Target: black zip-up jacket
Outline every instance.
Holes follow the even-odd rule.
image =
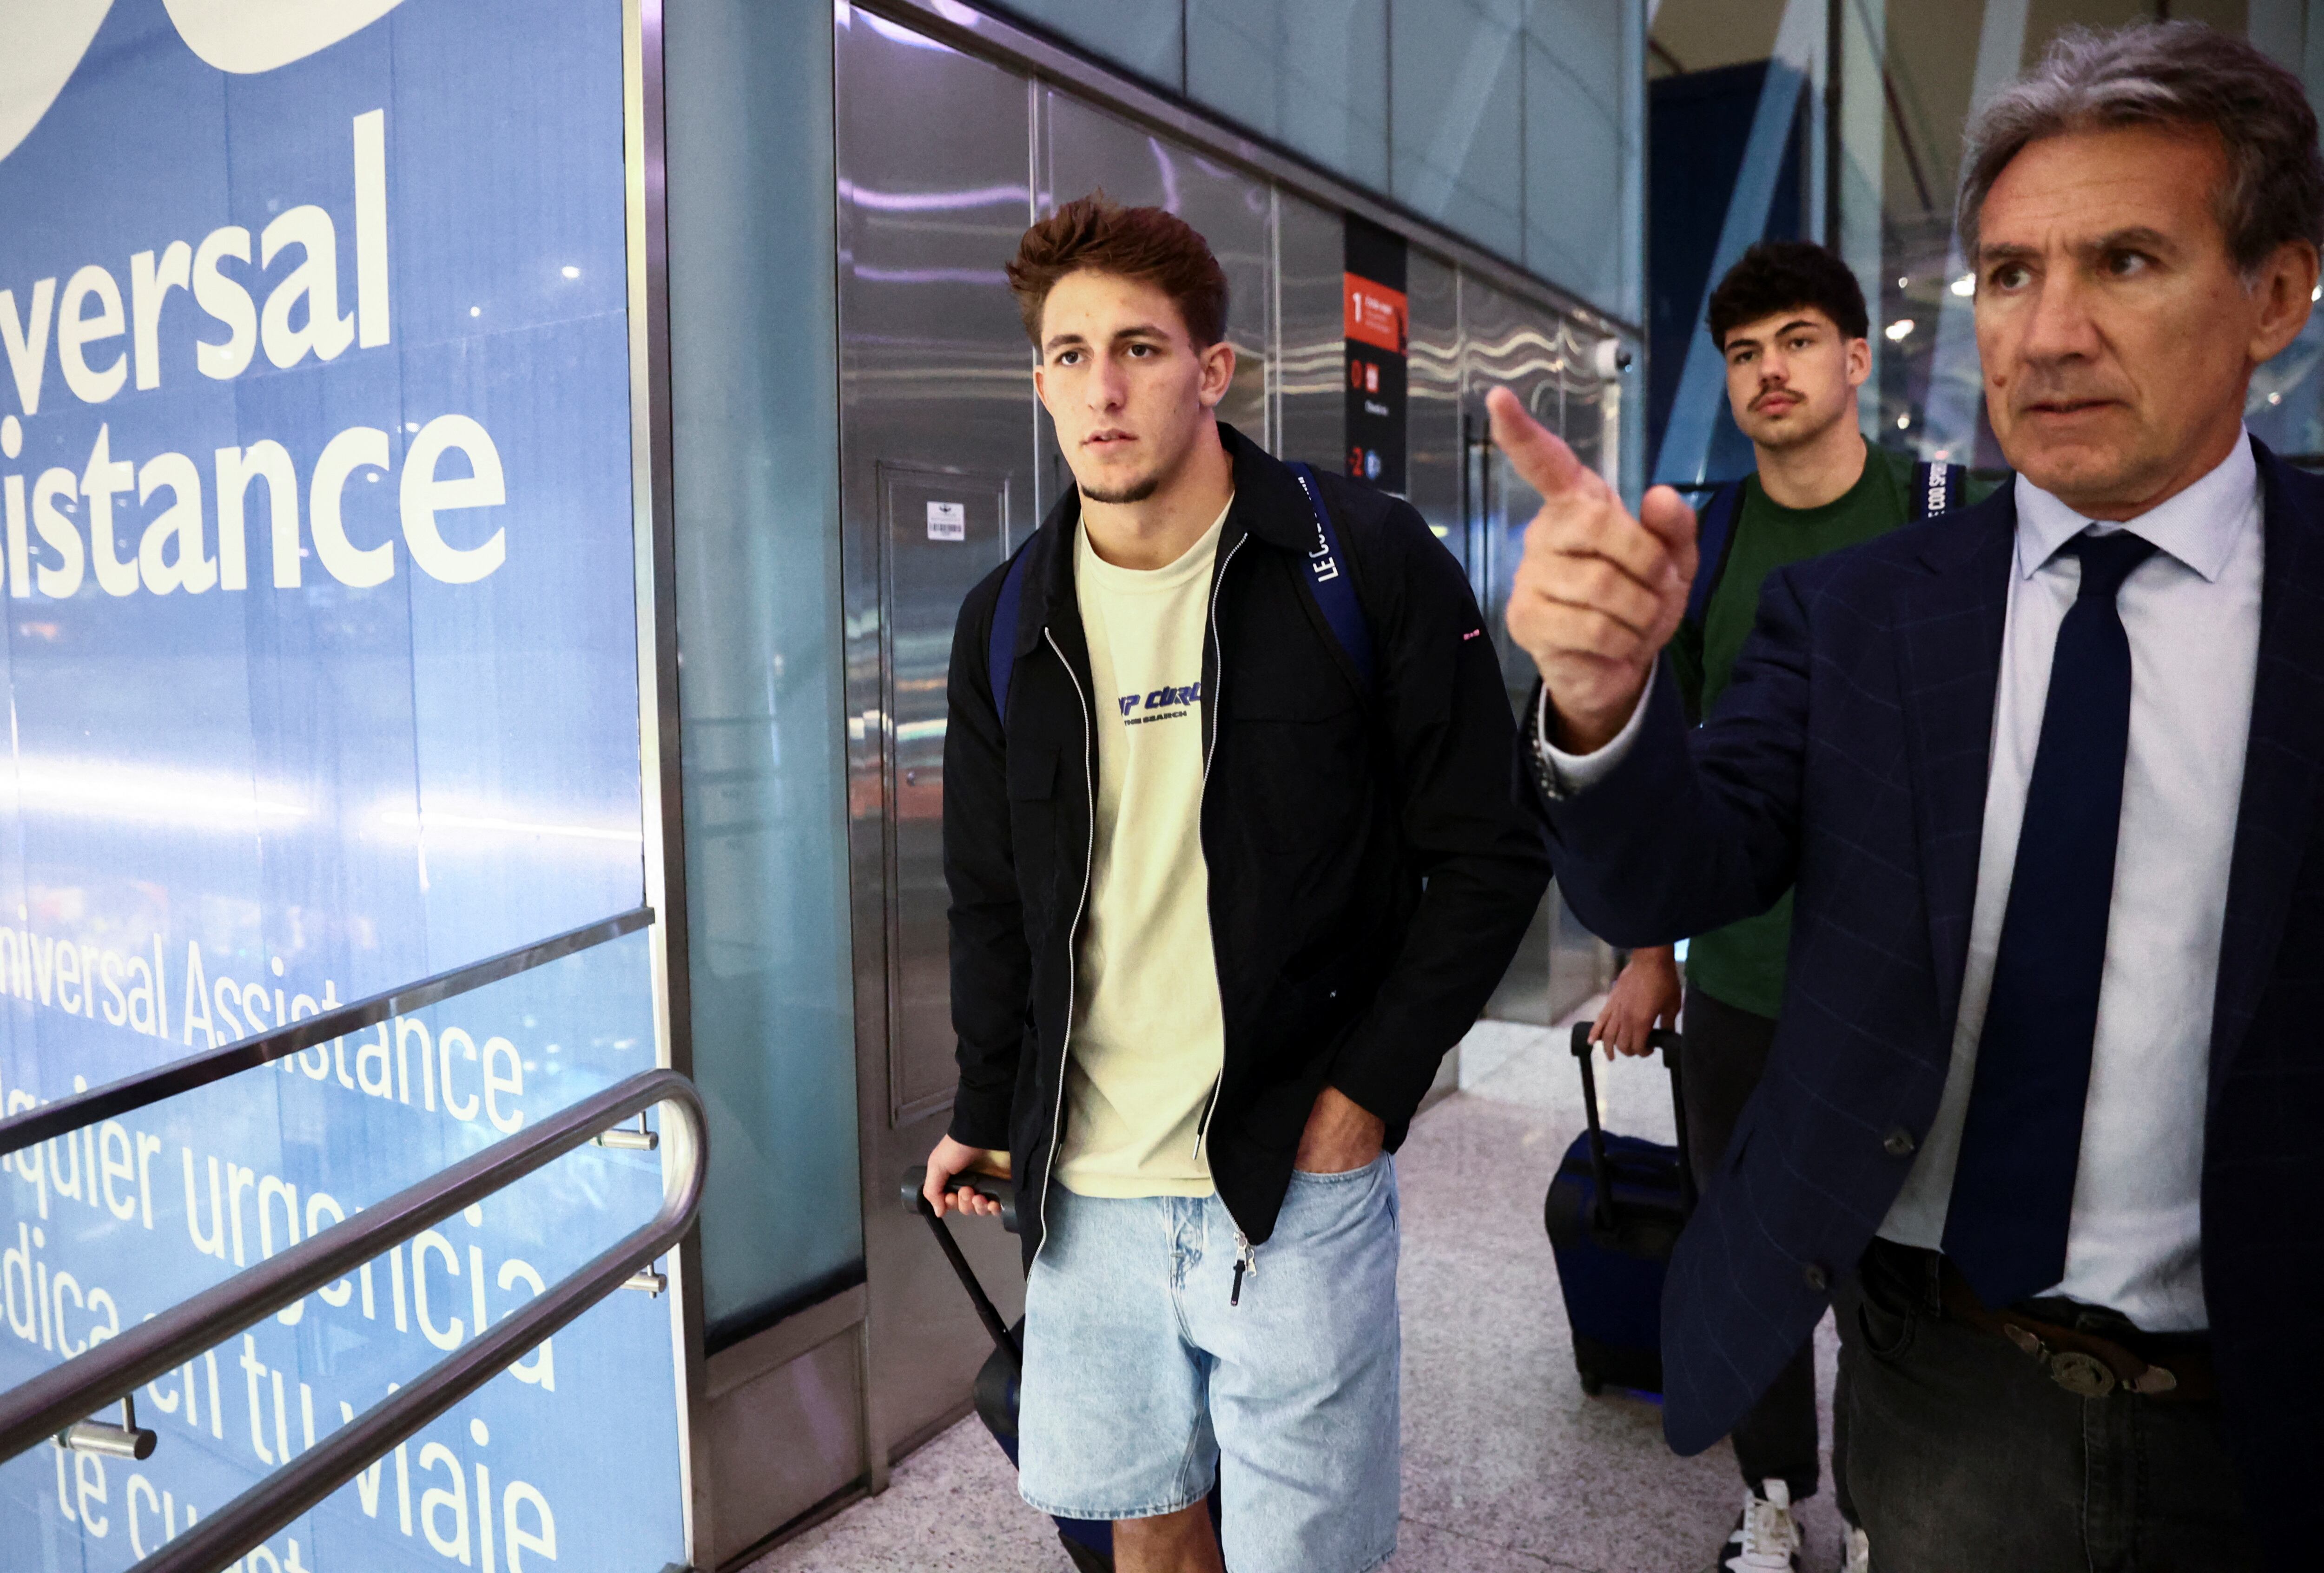
[[[1370,695],[1313,598],[1304,560],[1320,538],[1303,490],[1287,467],[1222,424],[1237,487],[1214,566],[1199,707],[1207,768],[1200,815],[1213,949],[1223,1014],[1224,1064],[1204,1138],[1214,1182],[1237,1226],[1254,1246],[1270,1236],[1312,1105],[1327,1082],[1386,1121],[1388,1147],[1398,1146],[1442,1058],[1475,1020],[1521,940],[1549,878],[1545,832],[1531,805],[1500,669],[1462,570],[1407,503],[1339,476],[1317,475],[1370,631],[1377,677]],[[969,1145],[1010,1152],[1028,1264],[1041,1242],[1047,1182],[1065,1118],[1062,1091],[1074,990],[1077,931],[1087,908],[1097,757],[1092,679],[1073,575],[1079,494],[1070,490],[1027,546],[1005,723],[996,713],[988,666],[991,632],[1005,568],[970,592],[958,619],[949,675],[944,804],[953,1007],[961,1077],[950,1135]]]

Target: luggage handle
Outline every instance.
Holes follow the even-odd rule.
[[[936,1213],[921,1189],[927,1175],[925,1164],[906,1171],[900,1186],[903,1209],[926,1219],[944,1256],[971,1299],[981,1321],[997,1347],[1008,1355],[1012,1364],[1021,1367],[1022,1352],[1017,1339],[976,1277],[944,1219]],[[1013,1234],[1018,1228],[1013,1187],[1000,1177],[971,1173],[955,1175],[947,1191],[968,1189],[1001,1205],[1003,1228]]]
[[[1582,1081],[1594,1189],[1593,1211],[1596,1226],[1609,1230],[1613,1227],[1611,1179],[1599,1110],[1590,1035],[1595,1021],[1576,1022],[1572,1031],[1571,1048],[1580,1068]],[[1656,1028],[1649,1032],[1649,1047],[1663,1055],[1672,1086],[1674,1131],[1681,1178],[1683,1215],[1690,1217],[1700,1198],[1692,1165],[1683,1090],[1682,1050],[1683,1039],[1680,1033]]]
[[[1013,1183],[1009,1178],[972,1170],[956,1174],[946,1187],[947,1193],[967,1189],[1001,1207],[1001,1219],[1003,1228],[1011,1235],[1019,1232]],[[904,1210],[926,1216],[933,1215],[922,1191],[926,1177],[926,1165],[917,1165],[905,1173],[901,1199]]]

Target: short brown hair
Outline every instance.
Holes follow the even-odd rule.
[[[1224,338],[1228,307],[1228,281],[1203,235],[1176,215],[1157,207],[1124,207],[1100,190],[1066,203],[1027,230],[1006,272],[1029,338],[1039,350],[1041,316],[1048,293],[1062,278],[1086,269],[1150,283],[1166,292],[1178,308],[1193,343],[1204,349]]]

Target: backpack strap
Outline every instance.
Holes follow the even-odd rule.
[[[1962,507],[1966,501],[1967,468],[1958,464],[1922,462],[1914,466],[1913,519],[1918,522]]]
[[[1351,580],[1346,569],[1346,558],[1311,466],[1296,461],[1288,465],[1306,493],[1318,533],[1315,546],[1306,556],[1310,588],[1329,628],[1356,669],[1368,694],[1375,685],[1375,666],[1370,630]]]
[[[1717,490],[1698,518],[1698,570],[1691,588],[1684,621],[1699,629],[1702,626],[1712,594],[1726,568],[1743,499],[1743,483],[1737,481],[1725,483]]]
[[[1031,538],[1012,559],[1005,575],[995,607],[989,638],[988,671],[997,717],[1005,726],[1022,586],[1027,574]]]

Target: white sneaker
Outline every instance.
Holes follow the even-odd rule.
[[[1846,1532],[1844,1559],[1841,1573],[1869,1573],[1870,1568],[1868,1536],[1861,1527],[1849,1525]]]
[[[1721,1550],[1717,1567],[1720,1573],[1802,1573],[1800,1556],[1803,1536],[1793,1514],[1786,1482],[1771,1479],[1747,1492],[1745,1506],[1737,1526]]]

